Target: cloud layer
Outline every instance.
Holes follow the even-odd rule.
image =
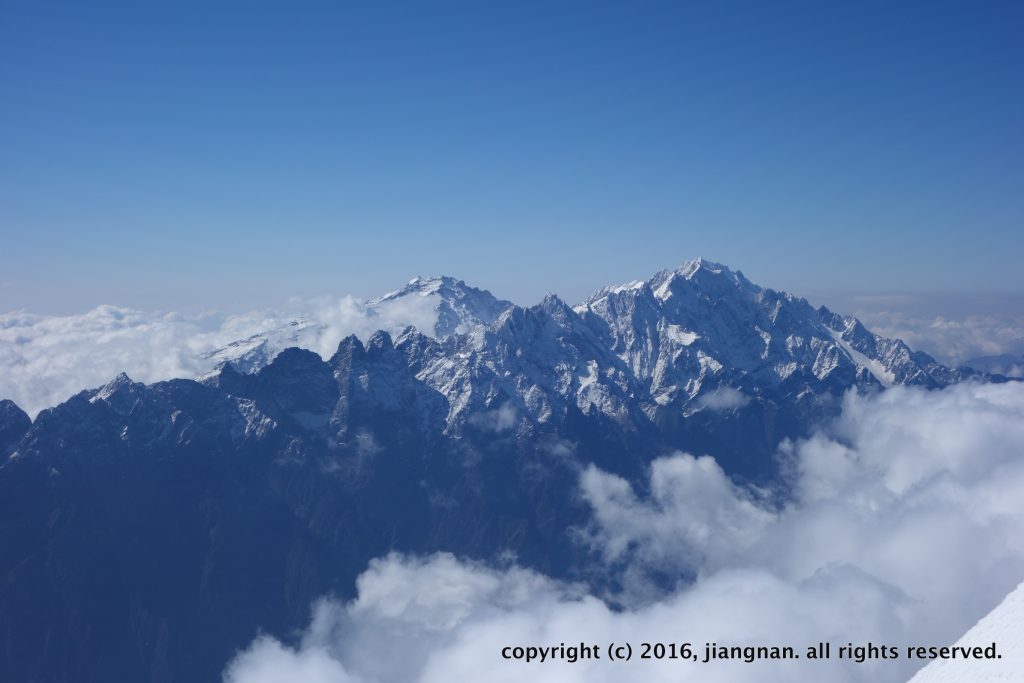
[[[502,659],[502,647],[594,643],[684,642],[747,645],[792,645],[799,650],[823,640],[838,644],[949,645],[1024,577],[1024,454],[1024,386],[964,385],[937,392],[895,388],[873,397],[848,396],[841,417],[812,438],[782,447],[792,471],[792,496],[782,505],[763,492],[737,488],[711,459],[679,454],[656,461],[650,471],[650,496],[641,497],[625,480],[591,467],[581,475],[579,490],[594,510],[593,524],[581,534],[609,565],[627,570],[627,608],[617,611],[579,589],[517,567],[491,568],[439,554],[425,559],[393,555],[374,562],[358,581],[358,598],[349,604],[320,600],[301,643],[294,648],[262,636],[229,664],[224,677],[230,683],[255,683],[290,680],[373,683],[464,680],[561,682],[586,681],[904,681],[922,663],[905,660],[755,662],[595,661],[527,663]],[[680,577],[678,589],[658,595],[646,578],[652,575]]]
[[[43,408],[53,406],[81,390],[102,385],[122,371],[138,381],[150,382],[179,377],[196,378],[214,366],[215,360],[203,359],[203,354],[233,342],[269,333],[274,352],[295,344],[329,357],[343,337],[354,334],[364,340],[380,328],[396,334],[408,324],[431,334],[438,319],[435,297],[409,296],[383,302],[370,309],[361,301],[349,296],[288,300],[278,309],[229,315],[215,312],[196,314],[149,312],[113,306],[101,306],[77,315],[47,316],[21,312],[0,314],[0,398],[11,398],[33,416]],[[912,348],[929,352],[943,362],[960,363],[971,358],[1001,354],[1024,354],[1024,319],[1018,299],[1009,299],[1002,307],[1006,312],[977,315],[937,315],[931,307],[898,298],[877,300],[853,299],[844,302],[876,333],[904,339]],[[734,389],[726,389],[704,399],[703,407],[709,410],[733,410],[750,399]],[[308,324],[298,329],[288,324],[303,318]],[[1015,373],[1022,368],[1011,366],[1003,369]]]
[[[866,295],[853,295],[836,292],[819,292],[811,296],[816,304],[824,303],[834,311],[853,314],[871,330],[886,337],[903,339],[912,349],[927,352],[943,363],[956,365],[977,357],[1005,354],[1024,355],[1024,294],[1009,292],[992,292],[980,293],[962,292]]]
[[[1008,313],[954,317],[943,315],[926,315],[896,311],[863,312],[857,314],[869,329],[886,337],[903,339],[912,349],[924,351],[935,357],[941,362],[956,365],[973,358],[1005,354],[1024,354],[1024,314],[1014,314]]]
[[[0,398],[12,399],[33,416],[44,408],[56,405],[82,389],[101,386],[123,371],[136,380],[146,383],[174,378],[194,378],[211,369],[216,361],[203,358],[203,354],[235,341],[269,333],[277,351],[296,344],[329,358],[342,338],[354,333],[364,340],[381,328],[395,333],[410,324],[430,333],[438,317],[431,297],[413,297],[380,305],[371,311],[361,301],[350,297],[287,301],[285,307],[289,312],[257,311],[231,316],[213,312],[193,315],[141,311],[104,305],[79,315],[47,316],[24,313],[0,314]],[[316,322],[296,330],[290,323],[298,318]]]

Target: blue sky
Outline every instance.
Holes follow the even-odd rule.
[[[318,293],[377,295],[419,274],[449,273],[525,304],[552,290],[573,301],[603,284],[633,279],[698,255],[727,263],[761,284],[801,292],[1024,292],[1024,68],[1024,7],[1018,3],[344,2],[106,2],[57,4],[5,0],[0,6],[0,227],[3,247],[0,308],[62,313],[104,303],[150,308],[242,308]]]

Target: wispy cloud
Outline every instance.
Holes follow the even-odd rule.
[[[494,409],[476,413],[470,416],[469,422],[478,428],[486,431],[499,432],[507,431],[515,426],[519,416],[515,406],[511,403],[505,403]]]
[[[732,387],[722,386],[711,393],[701,396],[698,401],[698,406],[705,409],[716,411],[724,411],[733,410],[745,406],[750,402],[750,398],[737,389]]]

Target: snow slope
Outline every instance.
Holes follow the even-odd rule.
[[[937,660],[922,669],[911,679],[910,683],[976,683],[995,682],[1004,683],[1024,681],[1024,582],[1012,592],[1001,603],[957,641],[957,646],[987,646],[995,641],[1001,658],[993,660]]]

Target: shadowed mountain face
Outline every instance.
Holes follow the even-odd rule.
[[[513,555],[520,564],[615,595],[618,577],[595,559],[578,532],[591,513],[578,493],[578,475],[589,463],[622,476],[642,491],[648,462],[675,449],[715,456],[735,481],[766,485],[785,495],[774,454],[780,439],[799,436],[836,411],[842,392],[881,390],[886,384],[914,384],[938,388],[968,375],[866,330],[859,322],[758,286],[722,266],[697,260],[643,282],[603,290],[573,309],[553,296],[530,308],[515,307],[451,279],[418,280],[377,302],[400,303],[403,296],[439,296],[437,324],[430,337],[410,328],[395,337],[380,331],[364,343],[350,336],[328,361],[309,351],[288,348],[267,363],[249,353],[239,370],[229,362],[200,382],[179,379],[145,386],[123,376],[40,414],[34,424],[9,401],[0,407],[0,679],[23,681],[216,681],[224,664],[261,629],[284,639],[306,622],[311,601],[324,593],[352,596],[354,579],[370,559],[394,550],[418,553],[446,550],[493,563]]]
[[[0,401],[0,457],[10,451],[31,427],[31,421],[28,415],[13,402],[5,399]]]

